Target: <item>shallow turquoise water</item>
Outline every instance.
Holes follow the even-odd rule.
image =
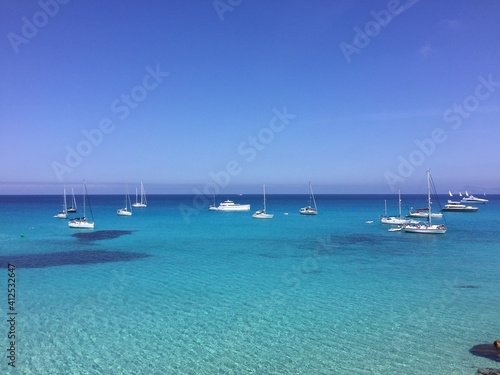
[[[389,209],[396,209],[396,196],[317,196],[319,216],[301,217],[297,209],[309,203],[305,196],[268,195],[268,211],[275,211],[274,220],[252,220],[251,213],[261,207],[261,196],[229,196],[237,202],[253,204],[250,213],[227,213],[193,209],[188,219],[179,208],[193,207],[193,196],[148,196],[148,209],[134,209],[133,217],[118,217],[115,211],[123,205],[123,196],[90,196],[97,231],[130,230],[116,238],[99,239],[75,238],[74,233],[93,233],[66,228],[66,220],[51,218],[60,209],[60,196],[0,196],[0,280],[4,286],[7,281],[6,261],[16,261],[16,372],[24,374],[457,374],[474,374],[478,367],[500,367],[500,363],[468,353],[473,345],[493,342],[499,335],[500,292],[498,288],[500,216],[500,197],[494,197],[476,213],[448,213],[445,218],[450,230],[444,235],[433,236],[391,232],[377,221],[387,197]],[[410,196],[405,199],[418,207],[426,197]],[[0,313],[7,317],[7,297],[5,292]],[[8,349],[6,334],[0,340],[0,344]],[[7,358],[0,361],[0,369],[7,369]],[[8,332],[6,317],[2,331]]]

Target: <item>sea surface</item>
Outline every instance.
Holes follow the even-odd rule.
[[[120,217],[115,212],[125,204],[123,195],[96,196],[89,192],[95,230],[68,229],[67,220],[52,218],[61,208],[62,196],[0,196],[0,326],[0,373],[39,374],[260,374],[436,374],[473,375],[481,367],[500,367],[500,360],[476,356],[469,351],[474,345],[489,344],[500,337],[500,196],[489,196],[490,202],[480,206],[478,213],[445,213],[445,221],[449,228],[445,235],[426,235],[386,231],[390,227],[379,223],[386,199],[390,215],[397,213],[397,195],[317,195],[318,216],[299,216],[298,209],[310,203],[306,195],[267,195],[268,211],[276,213],[272,220],[255,220],[250,215],[262,206],[262,195],[217,196],[217,203],[228,198],[253,205],[250,212],[215,212],[206,210],[212,199],[186,195],[148,195],[148,208],[134,209],[131,217]],[[15,338],[9,341],[8,267],[9,263],[15,266]],[[425,205],[425,196],[404,196],[403,211]],[[15,368],[8,366],[10,341],[14,341]]]

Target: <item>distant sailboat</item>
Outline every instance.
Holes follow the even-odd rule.
[[[136,201],[133,205],[132,203],[132,207],[139,208],[143,208],[147,207],[147,203],[146,196],[142,180],[141,182],[140,201],[138,201],[137,188],[136,191]]]
[[[409,222],[409,220],[405,219],[402,216],[401,203],[401,194],[399,189],[398,191],[398,198],[399,216],[397,217],[391,216],[387,216],[387,205],[385,200],[385,214],[383,217],[382,216],[380,221],[384,224],[399,225],[405,224]]]
[[[317,208],[314,196],[312,189],[311,183],[309,181],[310,197],[310,202],[309,206],[304,207],[299,210],[300,214],[303,215],[317,215]],[[311,206],[312,202],[314,205],[314,207]]]
[[[72,190],[72,206],[67,209],[67,212],[77,212],[77,205],[75,196],[73,187]]]
[[[64,187],[63,194],[63,210],[58,213],[53,217],[55,218],[67,219],[67,211],[66,194],[66,190]]]
[[[215,193],[214,192],[213,199],[213,204],[212,204],[207,208],[212,211],[217,211],[218,209],[216,205],[215,197]]]
[[[255,212],[252,216],[253,218],[264,219],[270,219],[274,217],[274,214],[270,214],[266,212],[266,205],[265,188],[265,184],[263,184],[263,210],[259,210]]]
[[[125,201],[125,207],[117,210],[117,214],[121,216],[132,216],[132,211],[129,193],[128,192],[128,188],[126,188]]]
[[[432,220],[433,214],[432,216],[431,201],[431,195],[430,170],[427,170],[427,179],[428,201],[428,213],[427,217],[428,221],[426,223],[414,224],[406,224],[404,227],[405,232],[413,233],[434,234],[442,234],[446,233],[447,229],[444,225],[440,224],[438,225],[432,224]]]
[[[68,227],[72,228],[87,229],[94,229],[94,220],[92,211],[89,200],[89,207],[92,219],[92,221],[87,221],[86,214],[86,201],[87,191],[86,186],[84,181],[83,186],[83,217],[79,218],[75,218],[69,221],[68,223]]]

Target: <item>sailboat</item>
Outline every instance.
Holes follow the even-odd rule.
[[[64,187],[63,194],[63,210],[58,213],[53,217],[55,218],[67,219],[67,211],[66,194],[66,190]]]
[[[125,207],[117,210],[117,214],[121,216],[131,216],[132,214],[132,210],[131,206],[130,197],[128,193],[128,188],[126,188],[125,201]],[[129,209],[130,206],[130,211]]]
[[[274,213],[270,214],[266,212],[266,207],[265,188],[265,184],[263,184],[263,210],[259,210],[255,212],[252,216],[253,218],[264,219],[270,219],[274,217]]]
[[[212,204],[207,208],[212,211],[217,211],[218,209],[216,205],[215,198],[215,194],[214,192],[213,199],[213,204]]]
[[[432,216],[431,201],[431,195],[430,170],[427,170],[427,179],[428,201],[428,214],[427,216],[428,222],[424,223],[414,224],[406,224],[404,227],[405,232],[413,233],[434,234],[444,234],[448,229],[442,224],[437,225],[432,223],[432,219],[433,215]]]
[[[143,208],[147,207],[147,203],[146,196],[142,180],[141,182],[141,188],[140,197],[140,201],[138,201],[137,188],[136,191],[136,201],[133,205],[132,203],[132,207],[139,208]]]
[[[86,214],[86,201],[87,191],[86,186],[84,181],[83,184],[83,209],[84,213],[83,217],[79,218],[75,218],[69,221],[68,223],[68,227],[72,228],[87,229],[94,229],[94,220],[92,210],[90,204],[90,200],[89,202],[89,206],[92,219],[92,221],[91,222],[87,221]]]
[[[76,200],[74,192],[74,190],[72,187],[72,206],[67,209],[67,212],[77,212],[77,207]]]
[[[401,204],[401,194],[399,189],[398,192],[398,198],[399,216],[397,217],[391,216],[387,216],[387,205],[385,200],[385,214],[380,220],[381,223],[384,224],[399,225],[406,224],[410,221],[402,217]]]
[[[311,183],[309,181],[310,197],[310,202],[309,206],[304,207],[299,210],[300,214],[303,215],[317,215],[317,208],[314,196],[312,189]],[[314,209],[311,205],[312,202],[314,205]]]

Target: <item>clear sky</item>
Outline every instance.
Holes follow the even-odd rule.
[[[425,193],[425,169],[430,168],[438,190],[500,193],[500,3],[496,0],[417,1],[293,0],[226,0],[98,1],[52,0],[26,1],[4,0],[0,6],[0,193],[60,193],[63,185],[76,186],[84,179],[99,192],[122,192],[124,183],[134,186],[143,180],[149,193],[193,193],[214,183],[221,192],[258,192],[265,182],[269,193],[306,192],[310,180],[318,193],[390,193],[396,191]]]

